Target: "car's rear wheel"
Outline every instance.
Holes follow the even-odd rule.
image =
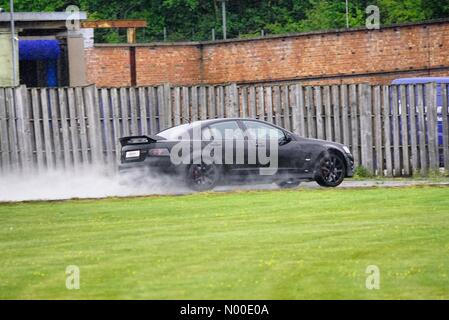
[[[216,185],[219,179],[220,173],[218,167],[213,164],[208,165],[203,163],[201,164],[193,164],[189,166],[187,173],[187,183],[188,187],[195,191],[205,191],[212,190]]]
[[[315,180],[320,186],[327,187],[336,187],[342,183],[346,174],[346,170],[345,166],[344,161],[339,155],[331,153],[321,158],[316,174]]]
[[[300,185],[300,181],[296,180],[285,180],[287,181],[276,182],[276,185],[280,188],[285,189],[289,189],[298,187]]]

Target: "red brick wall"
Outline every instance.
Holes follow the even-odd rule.
[[[103,87],[111,87],[130,86],[131,82],[130,77],[130,65],[129,48],[125,47],[108,47],[106,48],[95,48],[86,50],[87,78],[88,83],[94,83],[98,86]]]
[[[435,76],[449,76],[449,22],[442,22],[385,28],[372,31],[364,30],[303,34],[299,35],[251,40],[243,40],[209,43],[173,44],[136,46],[137,85],[153,85],[168,82],[175,84],[182,84],[280,81],[297,80],[324,83],[345,83],[358,82],[387,83],[395,78],[402,77],[430,75]],[[102,47],[97,46],[88,55],[89,80],[100,86],[117,86],[130,84],[130,77],[128,47],[118,47],[114,46]]]
[[[200,69],[201,63],[201,52],[198,46],[187,45],[185,46],[166,46],[136,47],[136,68],[137,84],[144,85],[166,83],[187,84],[185,85],[202,82]]]

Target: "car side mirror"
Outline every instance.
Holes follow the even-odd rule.
[[[291,140],[292,142],[292,138],[289,134],[285,134],[284,138],[280,139],[279,141],[279,145],[284,145],[290,142]]]

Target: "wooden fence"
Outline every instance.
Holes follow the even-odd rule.
[[[324,139],[343,143],[351,148],[357,165],[363,165],[368,171],[378,175],[396,176],[420,173],[425,174],[440,167],[449,170],[448,121],[448,87],[444,85],[428,84],[424,85],[374,86],[364,84],[325,86],[302,86],[298,84],[262,86],[239,86],[232,84],[225,86],[172,87],[165,85],[156,87],[106,88],[99,89],[94,86],[70,88],[0,88],[0,172],[41,170],[56,168],[70,168],[92,163],[115,164],[118,160],[120,147],[117,138],[128,135],[154,134],[165,128],[195,120],[225,117],[245,117],[261,119],[276,124],[305,137]]]

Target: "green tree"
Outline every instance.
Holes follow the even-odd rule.
[[[217,38],[221,37],[222,32],[221,11],[220,0],[67,0],[15,0],[16,11],[62,11],[70,4],[78,5],[81,10],[88,12],[90,19],[122,19],[139,18],[148,20],[148,27],[144,30],[138,30],[138,41],[159,41],[163,40],[163,31],[166,27],[169,41],[188,40],[210,40],[212,27],[216,30]],[[345,0],[228,0],[227,4],[228,30],[228,37],[250,37],[259,36],[262,29],[269,34],[280,34],[284,33],[341,28],[346,27]],[[351,28],[364,25],[365,17],[365,8],[371,4],[379,6],[382,24],[422,21],[423,20],[449,17],[449,0],[349,0],[349,20]],[[96,41],[117,42],[126,40],[126,30],[96,30]],[[0,0],[0,6],[9,11],[9,0]]]
[[[346,27],[346,12],[345,1],[319,0],[312,0],[310,9],[306,13],[306,18],[301,23],[301,29],[306,31],[317,30],[342,28]],[[360,26],[364,20],[364,11],[360,3],[356,1],[351,1],[349,4],[349,24],[351,27]]]
[[[414,22],[426,20],[431,18],[432,14],[431,8],[424,6],[424,0],[405,0],[401,1],[391,0],[379,0],[378,3],[380,9],[381,17],[381,22],[384,24],[390,24],[408,22]]]

